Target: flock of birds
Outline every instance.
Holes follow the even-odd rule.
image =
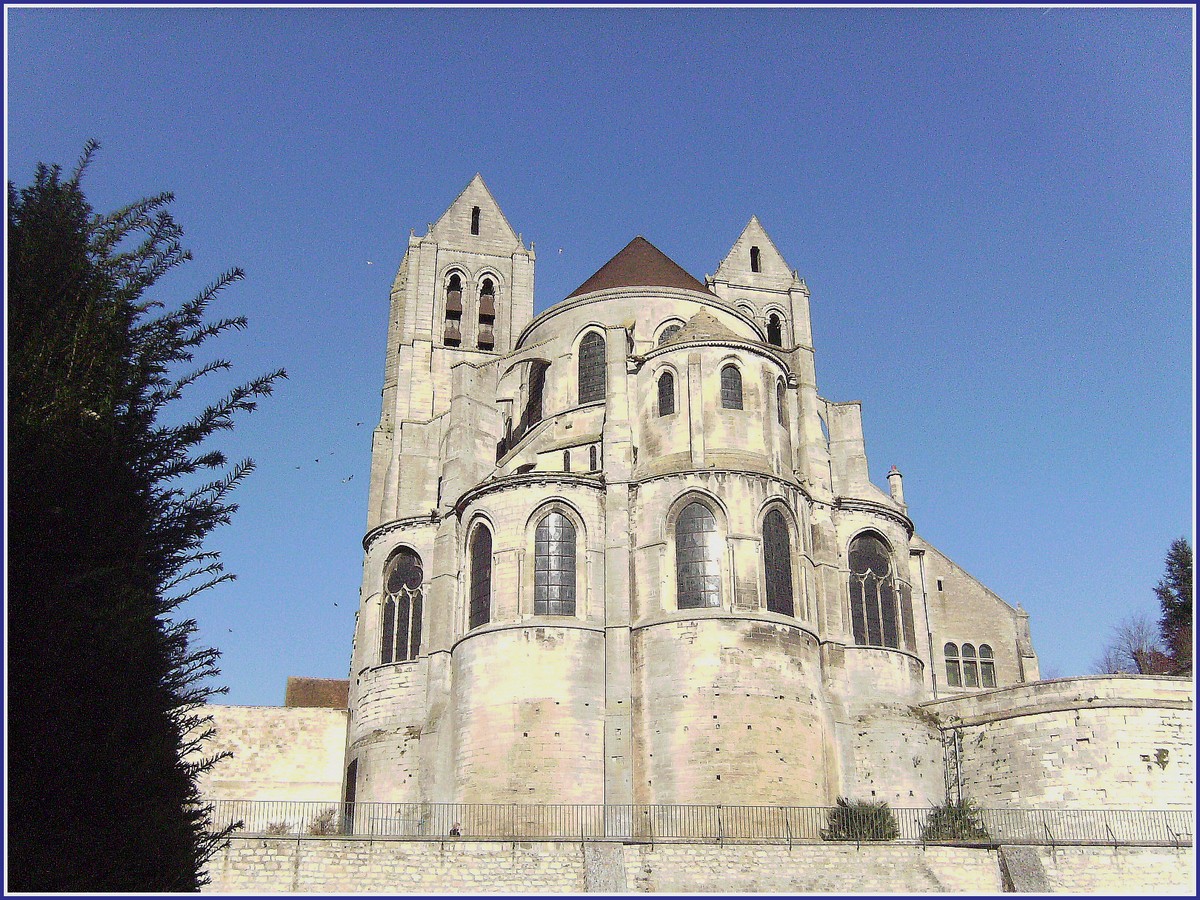
[[[331,449],[324,454],[324,455],[313,460],[313,464],[318,464],[327,459],[335,454],[335,450]],[[345,484],[350,482],[354,477],[353,473],[344,478],[340,479],[340,483]],[[294,465],[294,470],[302,470],[306,464]],[[361,427],[364,423],[358,422],[354,426]]]

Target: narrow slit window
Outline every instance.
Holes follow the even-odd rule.
[[[751,271],[758,274],[761,270],[760,248],[756,246],[752,246],[750,249],[750,253]]]
[[[563,453],[563,472],[571,472],[571,454],[569,450],[565,450]]]
[[[480,208],[476,206],[472,208],[471,217],[470,233],[473,235],[480,235]]]
[[[589,463],[590,471],[597,471],[599,467],[598,464],[598,450],[595,446],[589,447]]]
[[[777,407],[777,417],[779,425],[786,425],[786,418],[785,414],[786,404],[786,395],[784,382],[780,379],[777,383],[776,395]]]

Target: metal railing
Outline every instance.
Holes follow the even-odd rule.
[[[369,837],[428,840],[463,838],[517,840],[590,840],[797,843],[831,841],[971,844],[989,846],[1001,844],[1067,845],[1078,844],[1189,846],[1193,843],[1193,810],[979,809],[965,823],[961,818],[950,823],[934,809],[894,808],[884,813],[841,808],[761,806],[370,803],[210,800],[215,828],[241,823],[234,833],[243,836],[318,837]]]

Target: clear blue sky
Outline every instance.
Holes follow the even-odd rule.
[[[260,465],[240,493],[241,513],[213,539],[237,579],[190,604],[203,643],[220,648],[229,703],[281,704],[286,676],[347,677],[360,574],[371,431],[378,421],[389,288],[410,232],[436,219],[478,170],[517,231],[537,245],[537,310],[561,299],[639,233],[699,278],[712,271],[754,213],[811,288],[819,390],[830,400],[861,399],[872,479],[898,465],[918,532],[1007,600],[1027,608],[1044,670],[1057,675],[1086,674],[1113,624],[1131,612],[1158,614],[1152,592],[1172,538],[1194,535],[1193,13],[1191,9],[97,9],[8,10],[7,177],[22,186],[39,160],[72,165],[88,137],[104,145],[84,185],[98,210],[168,189],[196,260],[162,284],[159,296],[173,305],[234,264],[249,276],[213,312],[250,316],[250,330],[218,342],[242,379],[284,365],[291,379],[219,445]],[[192,395],[194,405],[217,394],[217,382]]]

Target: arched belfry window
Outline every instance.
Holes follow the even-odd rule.
[[[492,540],[491,531],[484,524],[477,524],[472,534],[469,548],[470,564],[469,613],[468,629],[474,629],[489,622],[491,609]]]
[[[772,313],[768,320],[767,329],[768,343],[781,347],[783,343],[783,337],[782,322],[778,314]]]
[[[751,271],[755,273],[761,272],[761,266],[760,249],[756,246],[751,246],[750,251]]]
[[[677,606],[681,609],[693,608],[720,607],[720,540],[715,517],[709,508],[700,502],[692,502],[683,508],[675,524],[675,541],[677,596]]]
[[[781,425],[786,425],[786,396],[785,385],[782,379],[777,382],[776,394],[777,414],[778,423]]]
[[[451,274],[446,288],[445,321],[443,340],[447,346],[459,346],[462,340],[461,325],[461,319],[463,311],[462,296],[462,282],[459,274]]]
[[[961,667],[959,655],[959,650],[956,644],[951,642],[944,645],[944,655],[946,663],[946,673],[947,685],[953,687],[962,687],[962,682]]]
[[[911,607],[911,597],[908,591],[898,591],[890,550],[879,535],[868,533],[855,537],[849,548],[849,581],[852,624],[855,644],[901,649],[901,638],[911,630],[911,608],[902,612],[900,606],[905,603]],[[915,650],[910,642],[908,649]]]
[[[534,612],[538,615],[574,615],[576,604],[576,531],[570,520],[559,511],[549,513],[539,521],[535,533]]]
[[[658,338],[657,345],[661,346],[681,331],[683,326],[677,321],[666,326],[660,334]]]
[[[794,594],[792,574],[792,560],[790,532],[786,518],[778,509],[772,509],[765,517],[763,523],[763,539],[766,591],[766,606],[769,611],[791,616],[794,615]]]
[[[674,376],[670,371],[665,371],[658,379],[658,416],[665,416],[675,413],[675,391]]]
[[[423,569],[420,557],[410,549],[402,548],[391,559],[385,568],[382,630],[381,641],[381,663],[415,660],[419,653],[422,621]]]
[[[732,364],[727,364],[721,369],[720,378],[722,407],[728,409],[743,409],[742,377],[738,368]]]
[[[480,235],[480,208],[476,206],[472,208],[471,217],[470,233],[473,235]]]
[[[600,333],[592,331],[585,336],[580,344],[578,362],[578,402],[581,404],[605,399],[606,390],[606,374],[605,370],[606,358],[605,340]]]
[[[496,314],[495,286],[492,278],[488,277],[482,280],[480,288],[478,316],[478,348],[485,350],[492,350],[495,345],[494,325]]]

